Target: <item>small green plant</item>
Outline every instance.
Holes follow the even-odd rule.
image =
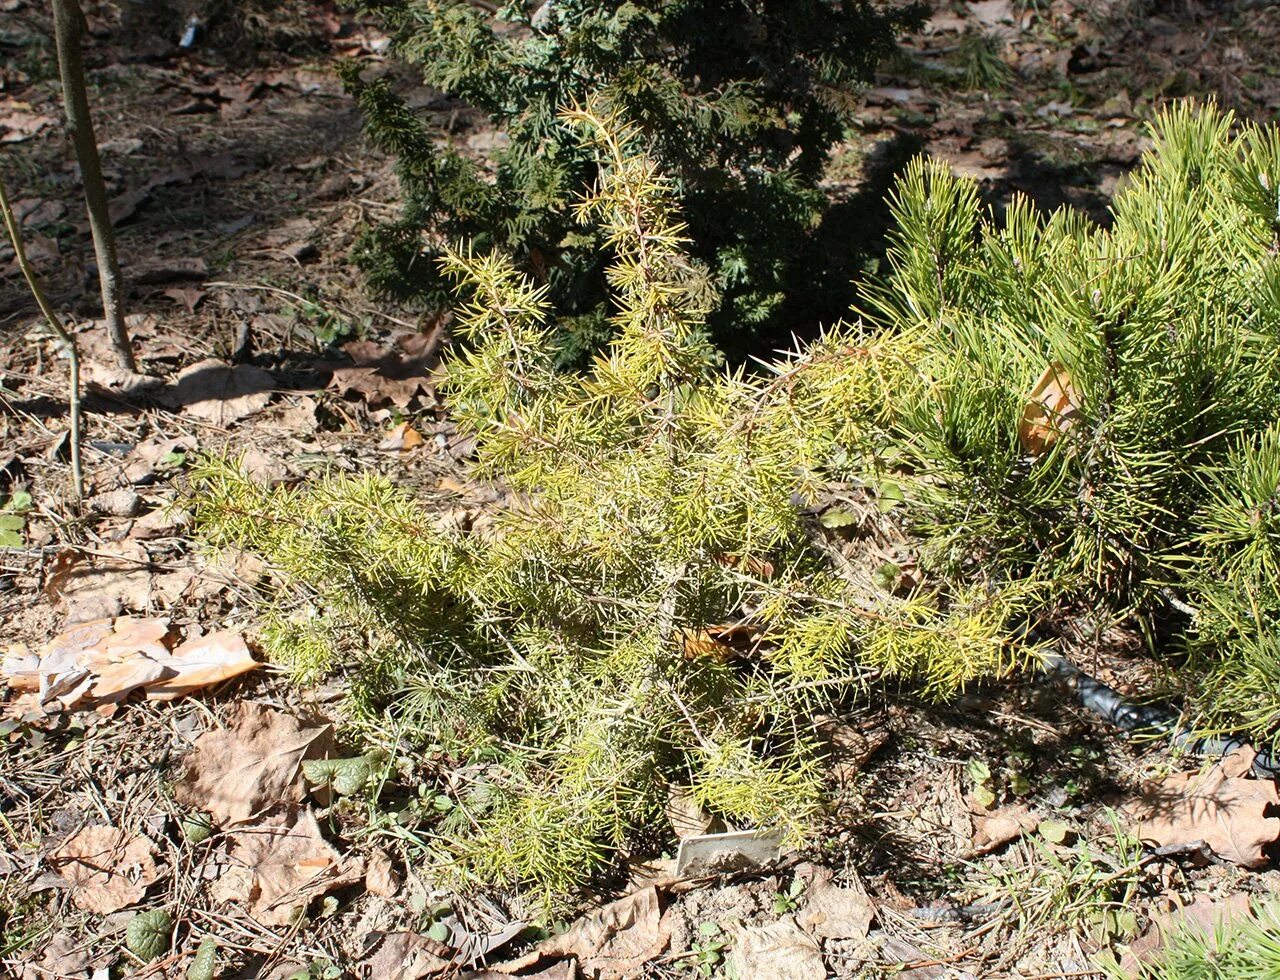
[[[725,951],[729,945],[729,938],[720,925],[713,921],[706,921],[698,924],[698,936],[690,943],[690,956],[685,962],[690,970],[703,977],[712,977],[720,967],[724,959]]]
[[[773,903],[774,913],[782,915],[796,911],[799,899],[804,893],[804,883],[798,878],[793,878],[785,890],[775,893]]]
[[[894,196],[896,229],[888,260],[892,271],[875,306],[901,343],[915,340],[916,382],[883,393],[895,406],[892,423],[880,436],[880,459],[906,491],[901,513],[920,537],[920,565],[929,579],[964,587],[975,570],[1034,589],[1046,600],[1039,628],[1052,633],[1057,611],[1076,620],[1085,608],[1100,628],[1130,616],[1190,649],[1200,669],[1183,674],[1205,725],[1243,725],[1255,739],[1274,739],[1280,712],[1273,676],[1280,628],[1280,526],[1275,507],[1280,478],[1280,390],[1273,381],[1280,366],[1280,210],[1280,131],[1237,123],[1230,113],[1183,104],[1163,111],[1152,128],[1155,145],[1113,204],[1114,222],[1104,231],[1073,211],[1042,216],[1026,200],[1014,200],[1001,226],[983,217],[975,185],[926,160],[909,167]]]
[[[215,980],[217,975],[218,945],[217,940],[211,936],[207,936],[201,943],[186,973],[186,980]]]
[[[16,889],[0,883],[0,956],[9,956],[35,944],[45,932],[46,928],[42,923],[44,911],[37,897],[23,894]]]
[[[531,883],[550,901],[561,901],[638,828],[660,814],[668,785],[689,785],[699,806],[740,826],[780,827],[792,840],[805,837],[820,810],[822,741],[812,722],[814,706],[851,693],[879,675],[916,679],[935,696],[1014,668],[1023,656],[1002,640],[1004,625],[1029,599],[1017,591],[977,585],[951,601],[924,591],[900,597],[833,566],[822,537],[791,498],[814,492],[824,461],[881,409],[870,393],[907,362],[877,362],[855,332],[837,333],[771,378],[723,371],[701,328],[706,304],[683,248],[684,229],[673,217],[674,188],[651,161],[624,151],[631,141],[618,118],[585,111],[573,115],[602,155],[602,181],[579,211],[605,228],[616,258],[608,276],[616,291],[618,338],[588,373],[559,372],[545,291],[497,255],[453,252],[445,264],[467,291],[454,328],[465,343],[445,365],[443,383],[460,428],[476,438],[476,473],[503,479],[519,495],[481,535],[431,521],[411,495],[374,476],[322,478],[304,487],[269,487],[247,480],[226,460],[206,460],[192,471],[191,511],[209,541],[256,549],[312,594],[303,602],[304,630],[273,630],[269,648],[294,662],[321,663],[321,647],[350,652],[354,707],[370,733],[383,738],[389,713],[404,738],[434,745],[468,776],[437,787],[455,805],[440,809],[426,856],[472,880]],[[730,623],[752,642],[737,648],[714,637]],[[290,620],[285,591],[273,620]]]
[[[317,958],[311,961],[306,969],[299,971],[291,976],[288,980],[338,980],[343,974],[343,969],[330,960]]]
[[[179,821],[179,826],[183,834],[184,839],[193,845],[200,844],[206,840],[213,834],[214,828],[211,815],[206,812],[198,811],[184,814]]]
[[[1003,56],[1004,44],[998,35],[979,30],[968,29],[961,37],[954,56],[955,62],[960,71],[965,88],[976,91],[995,92],[1007,86],[1013,80],[1013,71]]]
[[[154,909],[138,913],[129,922],[126,928],[126,949],[144,963],[154,960],[169,949],[171,939],[172,921],[168,912],[163,909]]]
[[[23,533],[26,525],[26,514],[33,508],[33,501],[30,492],[18,490],[12,492],[5,497],[0,497],[0,547],[21,548],[25,542]]]
[[[544,4],[481,5],[461,0],[365,0],[359,5],[381,17],[401,58],[422,72],[425,83],[483,113],[505,138],[479,162],[456,147],[409,109],[386,78],[370,78],[356,62],[343,69],[344,82],[360,102],[372,140],[396,157],[405,207],[399,220],[371,229],[356,247],[356,258],[379,290],[442,308],[452,301],[449,281],[436,261],[453,241],[468,240],[479,253],[504,250],[546,290],[563,361],[579,358],[610,335],[608,248],[599,229],[577,222],[573,204],[595,175],[597,161],[557,119],[561,108],[595,98],[638,126],[633,150],[650,155],[673,179],[672,190],[692,230],[690,248],[708,300],[708,327],[721,343],[741,349],[763,330],[788,338],[798,309],[809,312],[808,325],[840,317],[853,297],[849,285],[861,257],[813,248],[810,236],[828,205],[819,186],[827,156],[855,118],[857,87],[871,79],[877,62],[894,48],[896,34],[920,21],[923,3],[742,0],[729,6],[717,0],[553,0]]]
[[[388,760],[387,753],[379,748],[362,755],[348,758],[307,760],[302,763],[302,771],[308,781],[318,786],[329,787],[339,796],[350,796],[364,793],[377,778],[380,770],[384,768]]]
[[[309,333],[318,347],[323,348],[336,347],[348,341],[365,337],[371,326],[371,318],[366,316],[355,320],[349,315],[334,310],[321,303],[301,297],[296,303],[286,306],[284,312]]]
[[[1014,865],[1003,863],[983,870],[985,900],[1008,900],[1017,912],[1019,932],[1026,937],[1048,925],[1064,923],[1102,945],[1136,936],[1137,923],[1133,905],[1143,878],[1146,861],[1140,842],[1127,834],[1115,813],[1107,811],[1112,830],[1105,836],[1079,840],[1070,847],[1028,837],[1024,863]]]
[[[874,297],[877,323],[843,326],[757,374],[726,370],[703,329],[709,301],[675,212],[676,189],[650,158],[629,152],[637,133],[598,106],[569,114],[598,154],[600,182],[576,213],[603,230],[617,339],[584,372],[560,372],[549,291],[493,251],[450,250],[442,266],[464,291],[442,386],[460,430],[476,439],[475,476],[504,482],[512,496],[476,534],[432,519],[410,493],[375,475],[326,477],[302,486],[261,486],[226,460],[206,459],[192,471],[192,517],[209,541],[262,552],[280,569],[269,650],[312,669],[342,662],[351,681],[353,715],[374,740],[437,746],[440,766],[467,772],[434,788],[454,802],[439,812],[421,856],[469,882],[529,883],[548,904],[560,902],[662,810],[669,785],[688,786],[697,805],[735,826],[778,828],[799,841],[821,816],[823,745],[811,719],[875,683],[909,684],[938,699],[1034,661],[1033,631],[1048,634],[1086,609],[1099,625],[1130,616],[1179,631],[1199,671],[1186,674],[1200,715],[1270,737],[1280,706],[1272,676],[1280,609],[1280,423],[1280,132],[1239,125],[1217,110],[1174,107],[1157,120],[1154,149],[1116,201],[1108,230],[1066,210],[1048,217],[1015,200],[1002,227],[982,218],[976,186],[925,160],[911,165],[897,188],[890,274]],[[834,538],[853,539],[848,519],[826,529],[804,510],[833,474],[846,477],[914,535],[913,585],[847,558]],[[1098,875],[1093,854],[1080,852],[1043,884],[1037,907],[1079,912],[1054,881],[1078,881],[1085,906],[1105,905],[1132,880],[1126,866]],[[998,786],[1018,796],[1030,787],[1030,766],[1015,759]],[[996,793],[990,767],[970,777]]]

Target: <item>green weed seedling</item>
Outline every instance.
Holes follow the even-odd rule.
[[[797,878],[793,878],[786,889],[775,893],[773,903],[774,912],[780,916],[795,911],[798,907],[798,901],[804,892],[804,883]]]
[[[28,491],[14,491],[0,502],[0,547],[20,548],[25,544],[24,532],[26,521],[26,514],[33,508],[33,499]]]
[[[724,960],[724,953],[729,945],[729,939],[719,924],[713,921],[706,921],[698,925],[698,938],[694,940],[690,947],[691,957],[686,960],[690,969],[703,977],[712,977]]]

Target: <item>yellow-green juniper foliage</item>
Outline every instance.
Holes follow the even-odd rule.
[[[706,293],[673,208],[673,186],[647,157],[626,152],[636,134],[597,111],[570,114],[601,158],[600,183],[578,210],[609,242],[617,340],[583,374],[558,374],[546,293],[496,253],[449,252],[443,266],[462,286],[458,346],[445,366],[445,391],[459,427],[476,436],[476,473],[507,484],[513,501],[481,535],[438,524],[410,494],[378,476],[333,477],[295,488],[261,488],[225,462],[211,461],[195,474],[191,508],[207,539],[257,550],[314,598],[292,619],[278,602],[269,619],[269,649],[307,674],[323,670],[326,649],[349,673],[355,706],[477,774],[448,787],[466,818],[441,821],[435,857],[480,881],[529,883],[549,898],[563,897],[659,811],[673,784],[734,825],[780,827],[802,838],[820,810],[820,747],[811,718],[876,678],[910,683],[939,698],[1025,663],[1031,626],[1052,629],[1058,610],[1090,604],[1105,618],[1140,613],[1185,641],[1204,679],[1194,705],[1204,719],[1266,736],[1277,728],[1280,600],[1280,265],[1280,138],[1215,110],[1177,106],[1157,120],[1154,147],[1118,198],[1107,230],[1065,210],[1045,218],[1016,200],[1001,224],[981,214],[974,185],[925,160],[911,165],[893,197],[897,228],[872,327],[842,327],[756,375],[724,368],[702,330]],[[813,497],[833,468],[882,498],[919,537],[919,584],[902,595],[839,554],[796,506]],[[1050,440],[1027,441],[1033,387],[1053,364],[1065,391],[1042,422]]]
[[[971,595],[957,608],[938,595],[900,600],[853,575],[839,575],[813,542],[793,495],[813,492],[822,465],[842,439],[850,448],[887,417],[883,399],[910,365],[892,337],[869,342],[852,330],[835,333],[763,379],[725,370],[702,330],[704,306],[672,207],[672,185],[649,160],[622,152],[631,135],[619,121],[578,112],[569,118],[598,146],[603,176],[579,213],[600,225],[617,258],[610,269],[618,340],[581,376],[556,372],[544,292],[498,255],[452,251],[444,262],[468,297],[458,311],[459,346],[446,365],[444,389],[459,427],[476,436],[476,472],[505,481],[515,501],[483,536],[440,527],[409,494],[376,476],[334,477],[293,489],[255,486],[227,462],[209,461],[195,474],[191,507],[209,541],[252,548],[316,594],[296,621],[271,622],[270,649],[313,673],[326,636],[342,657],[364,711],[387,710],[396,727],[463,760],[485,760],[485,793],[464,802],[475,823],[440,843],[440,858],[487,882],[529,882],[551,897],[562,896],[592,872],[603,855],[660,812],[670,785],[687,785],[701,805],[740,826],[778,827],[801,839],[820,806],[820,748],[811,717],[816,703],[828,704],[884,669],[947,691],[1013,666],[1000,634],[1013,606],[998,594]],[[750,642],[716,643],[706,631],[734,624]]]

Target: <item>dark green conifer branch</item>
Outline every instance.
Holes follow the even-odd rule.
[[[368,231],[356,255],[378,289],[438,307],[447,304],[432,261],[449,241],[469,240],[479,252],[501,247],[513,256],[519,269],[547,286],[562,348],[561,363],[579,362],[609,336],[608,290],[602,276],[609,259],[595,230],[576,223],[571,210],[581,188],[593,182],[597,161],[558,119],[561,108],[596,97],[637,127],[635,149],[651,157],[672,179],[672,189],[692,230],[691,255],[707,271],[708,326],[720,345],[741,354],[756,345],[763,330],[771,340],[840,316],[853,294],[822,295],[813,287],[821,279],[845,290],[860,257],[818,254],[808,238],[828,206],[818,186],[829,152],[854,119],[855,95],[903,29],[919,21],[923,5],[861,0],[796,0],[727,4],[714,0],[553,0],[532,23],[521,2],[492,15],[465,0],[377,0],[359,5],[383,19],[399,57],[422,72],[423,82],[483,114],[507,137],[477,168],[418,134],[417,118],[383,81],[363,82],[355,65],[344,70],[344,81],[360,102],[374,141],[400,161],[405,208],[400,220]],[[785,299],[800,310],[801,322],[781,316]]]

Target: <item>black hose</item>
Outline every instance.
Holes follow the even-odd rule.
[[[1074,690],[1081,705],[1111,724],[1127,732],[1146,732],[1169,739],[1173,746],[1194,755],[1205,757],[1221,757],[1250,744],[1244,737],[1237,735],[1213,736],[1198,736],[1182,726],[1180,715],[1162,707],[1138,704],[1127,699],[1113,688],[1083,672],[1057,652],[1049,654],[1045,662],[1045,672],[1063,681]],[[1252,768],[1253,774],[1261,778],[1280,779],[1280,759],[1269,749],[1257,749]]]

